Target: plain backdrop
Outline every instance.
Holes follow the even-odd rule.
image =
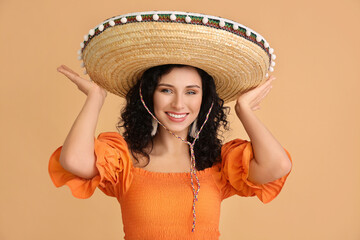
[[[303,239],[360,240],[360,126],[359,95],[360,87],[360,27],[360,0],[326,1],[309,0],[297,1],[275,0],[241,1],[237,0],[221,1],[166,1],[162,0],[148,1],[143,0],[123,1],[64,0],[60,1],[41,0],[25,1],[0,0],[0,111],[0,140],[0,240],[34,239],[38,240],[105,239],[109,240],[124,239],[120,207],[115,198],[106,197],[98,188],[90,199],[82,200],[74,198],[67,186],[55,188],[48,175],[48,160],[53,151],[63,143],[86,98],[72,82],[55,70],[61,64],[66,64],[78,72],[83,73],[76,55],[85,33],[107,18],[131,12],[158,10],[171,10],[204,13],[234,20],[260,33],[274,49],[277,56],[274,74],[277,78],[270,93],[262,102],[256,114],[278,140],[290,153],[294,163],[292,172],[279,196],[268,204],[261,203],[256,197],[246,198],[235,196],[222,202],[220,225],[221,240],[243,239],[252,240],[298,240]],[[109,93],[100,115],[96,133],[114,131],[124,100]],[[227,141],[236,138],[249,139],[233,110],[229,117],[232,130],[225,135]]]

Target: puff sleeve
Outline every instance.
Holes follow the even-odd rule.
[[[249,196],[257,196],[263,203],[267,203],[273,200],[280,192],[290,172],[286,175],[272,182],[264,184],[254,184],[247,179],[249,174],[249,167],[250,161],[253,157],[253,149],[250,141],[235,139],[223,145],[221,152],[221,164],[219,164],[216,176],[218,185],[222,195],[223,200],[236,194],[240,196],[248,197]],[[291,161],[292,163],[291,157],[287,150],[284,149]]]
[[[108,196],[115,197],[119,199],[126,191],[129,187],[132,181],[131,168],[131,158],[130,158],[126,142],[120,134],[116,132],[108,132],[99,134],[98,138],[94,138],[94,148],[96,159],[96,166],[99,172],[99,174],[90,179],[85,179],[77,176],[65,170],[60,164],[59,160],[62,146],[55,150],[55,151],[51,156],[49,161],[48,170],[51,180],[56,187],[60,187],[66,184],[70,189],[73,196],[77,198],[84,199],[88,198],[93,195],[96,188],[97,187]]]

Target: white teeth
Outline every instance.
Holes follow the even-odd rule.
[[[166,113],[172,117],[177,118],[182,118],[186,116],[186,114],[178,115],[170,113]]]

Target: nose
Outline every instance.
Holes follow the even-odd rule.
[[[180,110],[184,108],[184,100],[180,94],[175,94],[172,102],[172,107],[175,109]]]

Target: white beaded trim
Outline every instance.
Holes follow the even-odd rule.
[[[219,25],[219,26],[223,28],[225,25],[225,21],[224,20],[220,20]]]
[[[259,42],[264,41],[264,45],[265,49],[268,49],[270,55],[271,61],[269,69],[270,72],[274,71],[273,67],[275,66],[275,62],[276,56],[273,48],[269,48],[269,44],[261,35],[249,28],[243,25],[227,19],[214,16],[205,15],[196,13],[191,13],[175,11],[171,13],[170,18],[171,21],[176,21],[177,18],[175,14],[180,15],[186,15],[185,19],[186,23],[191,23],[191,18],[189,15],[197,17],[202,17],[202,23],[207,25],[209,17],[215,20],[219,20],[219,27],[224,28],[226,25],[226,23],[232,24],[233,29],[238,31],[239,27],[246,29],[246,36],[250,37],[252,33],[256,35],[256,41]],[[153,20],[158,21],[159,19],[159,14],[170,14],[169,12],[163,11],[151,11],[147,12],[130,13],[111,18],[105,21],[94,28],[89,30],[89,34],[84,35],[84,40],[85,42],[89,40],[89,35],[94,36],[96,27],[100,31],[104,31],[104,26],[107,22],[112,27],[116,25],[114,19],[120,19],[121,23],[124,24],[127,22],[127,17],[136,15],[136,20],[141,23],[142,19],[142,15],[149,15],[153,14]],[[80,45],[81,49],[79,51],[81,52],[84,47],[84,42],[81,42]],[[80,60],[82,59],[82,55],[79,54],[78,59]]]
[[[203,25],[204,24],[207,24],[208,22],[208,18],[206,17],[205,16],[202,20]]]

